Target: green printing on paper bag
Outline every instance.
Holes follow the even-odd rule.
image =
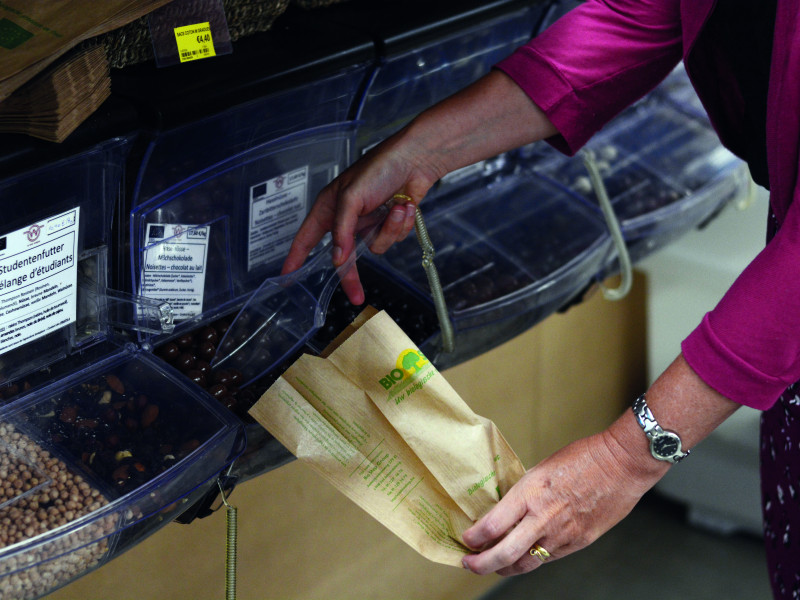
[[[0,47],[7,49],[13,49],[20,45],[32,37],[32,33],[19,26],[9,19],[4,18],[0,20]]]
[[[395,400],[395,404],[399,404],[404,400],[423,387],[425,383],[433,377],[437,371],[423,353],[417,349],[406,349],[401,352],[397,358],[395,367],[379,380],[380,385],[389,392],[387,396],[387,401]]]

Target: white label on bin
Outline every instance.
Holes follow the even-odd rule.
[[[258,266],[285,258],[294,236],[306,215],[309,166],[306,166],[250,187],[250,213],[248,271]]]
[[[207,257],[209,230],[208,226],[199,227],[185,224],[157,224],[151,223],[147,225],[145,250],[140,292],[143,296],[168,302],[171,306],[175,320],[191,318],[202,313]]]
[[[66,212],[36,222],[0,238],[0,354],[39,338],[76,321],[76,303],[79,217],[79,206]]]

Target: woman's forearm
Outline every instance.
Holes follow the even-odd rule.
[[[647,392],[647,404],[661,427],[675,432],[680,436],[683,449],[691,449],[706,437],[741,406],[725,397],[703,382],[680,355],[653,384]],[[640,474],[646,477],[665,472],[670,464],[655,460],[650,454],[649,443],[632,411],[628,409],[606,432],[607,437],[620,453],[620,460],[632,474]]]
[[[418,153],[439,177],[457,169],[535,141],[541,140],[558,133],[544,113],[539,109],[513,80],[501,71],[493,70],[477,82],[421,113],[401,132],[400,138],[414,145]]]

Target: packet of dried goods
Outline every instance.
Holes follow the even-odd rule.
[[[524,467],[493,422],[475,414],[423,354],[385,312],[368,308],[319,356],[303,355],[284,373],[250,410],[250,414],[300,460],[308,464],[357,504],[429,560],[460,567],[462,556],[471,551],[462,544],[461,533],[491,508],[524,473]]]

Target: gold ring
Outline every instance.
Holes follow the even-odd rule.
[[[392,200],[396,200],[401,201],[408,203],[413,203],[413,198],[405,194],[402,194],[398,193],[393,195]]]
[[[551,556],[549,552],[537,543],[529,551],[530,555],[534,556],[539,559],[542,563],[546,562]]]

